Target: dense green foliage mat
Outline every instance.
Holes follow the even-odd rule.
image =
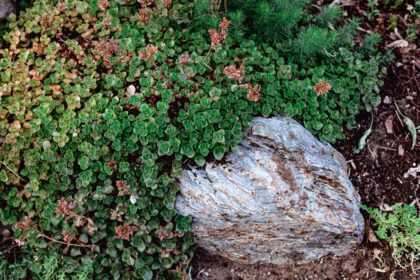
[[[369,110],[380,102],[377,95],[381,58],[379,54],[370,54],[368,45],[357,46],[351,41],[328,51],[329,55],[305,54],[316,59],[309,63],[302,63],[303,53],[283,52],[278,46],[251,39],[252,35],[237,36],[234,18],[215,15],[218,23],[209,29],[196,21],[193,1],[154,1],[150,0],[84,1],[37,1],[17,18],[12,16],[0,56],[0,222],[13,228],[15,250],[0,253],[0,273],[14,278],[27,277],[42,279],[110,279],[155,278],[164,279],[181,277],[192,253],[194,240],[190,230],[191,218],[178,216],[173,206],[178,188],[175,181],[187,161],[202,166],[207,160],[219,160],[241,140],[243,132],[254,116],[282,114],[296,118],[323,140],[333,142],[344,137],[343,126],[354,126],[356,113],[365,108]]]

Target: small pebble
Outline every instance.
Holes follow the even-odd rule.
[[[398,145],[398,154],[399,156],[403,156],[404,154],[404,147],[403,149],[402,145]]]
[[[383,99],[384,104],[391,104],[391,98],[389,96],[385,96],[384,101]]]
[[[390,116],[385,120],[385,125],[387,134],[393,134],[393,118],[394,117]]]
[[[126,90],[126,96],[129,97],[134,96],[136,92],[136,89],[134,85],[130,85]]]

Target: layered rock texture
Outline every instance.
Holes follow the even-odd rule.
[[[11,0],[0,0],[0,20],[6,19],[9,15],[11,13],[12,13],[16,12],[16,8],[15,1]]]
[[[328,254],[341,255],[346,254],[355,249],[362,240],[364,229],[364,220],[359,210],[360,198],[347,176],[346,162],[342,155],[328,144],[320,142],[307,130],[295,121],[285,117],[256,118],[236,151],[230,154],[224,163],[207,163],[204,168],[192,168],[184,171],[180,182],[181,194],[177,197],[176,207],[179,213],[193,216],[193,229],[199,245],[208,251],[238,262],[253,264],[258,263],[287,264],[313,261]]]

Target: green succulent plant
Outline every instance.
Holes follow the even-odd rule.
[[[212,30],[192,28],[194,1],[77,0],[51,1],[38,0],[18,17],[11,17],[10,30],[4,37],[5,46],[0,51],[0,222],[14,229],[13,241],[20,247],[16,258],[6,258],[19,270],[18,274],[41,279],[56,279],[58,274],[67,279],[77,271],[91,279],[167,279],[181,277],[192,255],[194,239],[190,230],[191,218],[178,215],[173,207],[178,189],[176,181],[186,161],[202,166],[209,159],[221,160],[241,140],[244,131],[254,116],[282,114],[298,119],[323,140],[334,141],[344,137],[343,126],[355,124],[354,116],[362,109],[375,107],[379,99],[372,90],[378,86],[379,57],[366,58],[345,48],[338,48],[333,62],[304,67],[283,56],[277,48],[232,34],[235,25],[221,18]]]
[[[420,228],[420,217],[418,211],[415,206],[404,204],[397,204],[392,207],[392,211],[388,213],[376,208],[371,208],[364,205],[361,208],[366,211],[372,217],[372,226],[374,227],[376,235],[381,239],[385,240],[392,249],[392,255],[396,263],[400,266],[405,269],[412,267],[412,264],[416,262],[420,259],[420,236],[419,232]]]

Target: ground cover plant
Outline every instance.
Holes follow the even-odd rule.
[[[382,59],[378,54],[369,55],[371,38],[355,50],[338,46],[331,59],[331,64],[326,63],[329,56],[322,56],[320,65],[302,63],[300,54],[282,52],[278,47],[237,35],[233,18],[218,17],[213,28],[197,27],[190,12],[194,7],[193,1],[122,1],[69,1],[35,1],[32,7],[12,18],[0,52],[0,222],[12,228],[11,247],[0,254],[0,272],[20,278],[59,279],[163,279],[181,277],[191,255],[194,241],[190,229],[190,219],[176,214],[174,203],[177,190],[176,179],[186,161],[201,165],[211,159],[219,160],[240,141],[244,130],[255,115],[284,114],[298,119],[321,138],[332,142],[343,137],[343,125],[354,125],[354,116],[364,108],[371,108],[379,102],[375,89],[380,83],[377,77]]]
[[[3,37],[9,30],[8,22],[5,20],[1,21],[0,22],[0,47],[4,42]],[[18,0],[17,2],[16,0],[17,12],[24,10],[28,7],[29,7],[31,1],[23,0]]]
[[[385,240],[392,249],[392,255],[398,265],[405,269],[410,268],[414,269],[414,263],[420,259],[420,218],[415,207],[407,204],[397,204],[392,207],[392,211],[389,213],[384,212],[376,208],[370,208],[364,205],[363,204],[362,209],[366,210],[373,220],[373,225],[375,229],[375,232],[379,238]]]
[[[356,36],[358,41],[368,33],[376,32],[383,37],[378,47],[384,51],[392,50],[396,58],[389,67],[383,86],[380,86],[380,95],[383,101],[374,111],[360,114],[357,118],[357,124],[354,128],[345,130],[346,139],[335,142],[334,147],[342,153],[348,161],[350,177],[364,204],[376,209],[391,209],[392,205],[401,203],[410,204],[419,209],[418,198],[418,176],[404,176],[407,171],[417,165],[420,157],[419,142],[413,147],[412,135],[398,111],[397,107],[418,126],[419,122],[418,79],[418,49],[416,45],[416,21],[418,21],[418,11],[419,1],[318,1],[311,3],[306,10],[317,14],[321,9],[315,6],[322,3],[343,9],[345,14],[338,22],[338,28],[344,22],[350,21],[356,17],[360,18],[360,32]],[[416,251],[408,249],[403,259],[407,261],[405,270],[400,267],[392,256],[392,249],[381,239],[375,238],[373,231],[354,253],[341,257],[328,257],[313,263],[280,267],[265,265],[242,265],[226,260],[214,260],[214,256],[202,251],[197,252],[192,263],[194,279],[281,279],[304,278],[309,276],[313,279],[340,279],[344,278],[373,279],[418,279],[418,262],[411,263]],[[361,143],[361,139],[370,128],[371,132],[365,143],[365,148],[359,153],[354,153],[355,148]],[[416,230],[415,223],[400,223],[399,230],[400,236],[406,231],[404,227]],[[379,3],[373,8],[380,11],[369,20],[366,15],[371,11],[369,2]],[[393,133],[387,132],[390,119],[393,126]],[[220,10],[225,14],[225,9],[222,0]],[[374,219],[366,215],[366,219],[374,223]],[[205,11],[212,16],[212,10]],[[373,229],[379,229],[372,224]],[[236,1],[227,1],[228,4]],[[418,217],[418,211],[414,217]],[[384,215],[389,213],[385,210]]]
[[[355,39],[360,22],[357,18],[343,22],[341,16],[342,11],[339,7],[317,6],[313,8],[313,2],[308,0],[294,1],[281,0],[259,1],[242,0],[222,1],[206,0],[197,2],[194,11],[194,20],[191,25],[199,29],[205,29],[214,28],[221,19],[226,16],[231,22],[230,35],[233,41],[237,43],[249,38],[263,45],[268,45],[276,50],[280,56],[284,58],[285,64],[291,67],[293,77],[301,81],[309,81],[313,84],[318,84],[314,88],[319,95],[325,95],[323,89],[330,93],[317,105],[313,106],[304,101],[305,105],[300,104],[299,93],[302,89],[297,89],[292,98],[298,97],[298,101],[289,105],[288,101],[289,94],[285,93],[286,98],[283,113],[300,120],[306,127],[319,136],[321,140],[334,142],[338,139],[344,139],[343,127],[352,128],[355,124],[355,116],[360,112],[365,110],[370,111],[380,103],[379,88],[383,83],[377,77],[386,75],[386,65],[393,59],[389,53],[381,54],[376,47],[381,38],[379,34],[373,33],[367,36],[357,43]],[[307,112],[304,108],[310,108],[314,115]],[[291,88],[286,84],[282,83],[282,88]],[[291,86],[292,91],[297,87]]]

